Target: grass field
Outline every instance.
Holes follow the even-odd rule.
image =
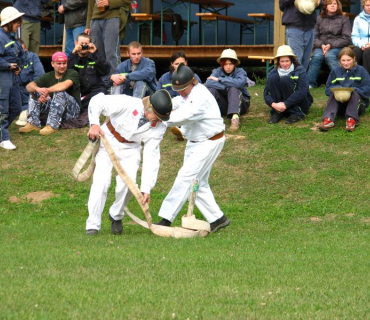
[[[229,227],[202,239],[177,239],[157,237],[125,218],[123,236],[111,235],[108,209],[115,194],[111,188],[104,215],[102,229],[97,237],[85,236],[86,205],[91,181],[77,184],[71,177],[72,168],[87,142],[86,129],[62,131],[44,138],[36,133],[20,136],[15,125],[11,127],[12,142],[18,147],[15,152],[0,150],[0,255],[0,319],[369,319],[370,285],[369,277],[370,209],[369,193],[370,116],[366,114],[362,117],[360,126],[352,133],[345,132],[345,120],[339,118],[333,131],[322,133],[318,129],[326,99],[322,88],[312,90],[315,102],[305,121],[290,126],[283,123],[268,126],[269,111],[263,101],[262,86],[250,88],[252,96],[251,111],[243,118],[240,131],[227,137],[225,147],[213,169],[210,182],[219,205],[232,222]],[[152,193],[151,213],[155,222],[161,202],[169,190],[181,165],[184,145],[167,132],[161,147],[162,162],[157,184]],[[133,199],[129,207],[136,215],[141,213]],[[179,226],[185,208],[174,223]]]

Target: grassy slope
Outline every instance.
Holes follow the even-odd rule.
[[[305,122],[290,126],[283,124],[267,125],[268,109],[263,103],[262,86],[251,88],[253,97],[251,111],[243,118],[240,132],[227,138],[227,143],[212,172],[211,185],[221,208],[232,221],[230,227],[204,239],[169,239],[156,237],[125,219],[123,236],[112,236],[105,209],[103,227],[98,237],[85,237],[84,226],[87,215],[86,206],[90,183],[76,183],[71,178],[71,169],[86,143],[85,134],[87,129],[63,131],[49,137],[42,137],[35,133],[21,137],[12,125],[12,140],[19,148],[14,152],[0,151],[1,181],[0,206],[0,313],[4,319],[174,319],[303,319],[368,318],[368,295],[369,191],[369,116],[365,114],[358,129],[351,135],[344,131],[344,119],[339,119],[334,130],[324,134],[317,130],[325,103],[323,89],[313,90],[315,103]],[[182,160],[184,146],[167,133],[162,145],[162,165],[157,185],[152,195],[151,212],[155,221],[161,202],[171,187]],[[52,191],[56,196],[37,205],[26,200],[24,196],[33,191]],[[138,214],[138,206],[132,201],[129,207]],[[19,197],[20,203],[9,202],[10,197]],[[114,196],[111,189],[107,209]]]

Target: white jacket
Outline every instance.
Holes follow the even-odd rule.
[[[149,121],[138,129],[138,123],[144,111],[144,106],[141,99],[125,95],[105,95],[101,93],[93,97],[89,104],[89,117],[90,125],[100,125],[100,115],[110,116],[110,121],[117,132],[128,141],[132,141],[135,143],[122,143],[122,150],[137,148],[140,153],[142,141],[144,143],[142,169],[141,186],[140,191],[150,194],[150,191],[155,185],[159,169],[160,159],[160,150],[159,146],[167,127],[165,123],[158,122],[153,126]],[[111,134],[105,123],[102,127],[102,131]],[[120,150],[114,150],[116,153]]]
[[[206,87],[201,84],[196,84],[193,88],[189,95],[185,98],[178,96],[172,99],[173,106],[173,110],[167,123],[168,126],[181,126],[181,131],[188,141],[193,141],[200,142],[208,139],[225,130],[224,120],[222,119],[219,107],[214,97]]]

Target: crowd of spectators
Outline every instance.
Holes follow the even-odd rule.
[[[127,46],[127,59],[121,62],[119,43],[124,34],[131,0],[61,0],[57,11],[64,16],[66,35],[65,53],[57,52],[52,57],[53,71],[44,75],[44,70],[39,58],[41,6],[47,0],[14,0],[14,7],[8,7],[1,12],[0,40],[3,44],[0,55],[1,78],[7,80],[1,82],[2,100],[0,146],[5,149],[16,149],[10,140],[8,127],[21,111],[21,116],[17,122],[20,132],[38,131],[42,134],[51,134],[61,128],[76,128],[88,125],[87,109],[91,98],[98,94],[125,94],[141,99],[161,89],[166,89],[173,98],[179,95],[172,85],[172,76],[179,64],[188,65],[184,51],[175,51],[170,58],[170,70],[158,78],[154,61],[144,56],[142,45],[135,40]],[[349,19],[343,14],[341,0],[279,0],[279,7],[283,11],[282,24],[286,26],[286,38],[287,44],[278,48],[275,67],[269,72],[264,93],[265,102],[272,109],[268,124],[275,124],[286,118],[286,123],[290,124],[303,120],[313,102],[309,89],[319,87],[318,78],[323,61],[328,65],[330,73],[326,85],[326,93],[329,99],[320,129],[326,131],[334,126],[334,121],[337,111],[356,109],[358,113],[344,112],[347,122],[346,131],[352,131],[359,122],[359,116],[367,106],[369,97],[366,74],[370,73],[370,44],[368,28],[370,21],[370,0],[362,0],[363,10],[355,19],[352,30]],[[223,51],[217,61],[219,65],[206,80],[205,85],[217,101],[221,115],[230,120],[229,132],[236,132],[240,127],[240,116],[248,111],[252,99],[248,91],[248,78],[235,51],[231,48]],[[352,71],[360,81],[338,81],[339,74],[346,75]],[[337,101],[339,87],[351,95],[347,101]],[[21,25],[21,39],[16,40],[14,36]],[[176,134],[183,139],[181,128],[176,128]],[[195,74],[196,82],[201,83],[199,76]],[[315,12],[321,8],[321,14],[317,17]]]

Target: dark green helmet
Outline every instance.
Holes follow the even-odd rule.
[[[188,68],[185,64],[181,63],[174,72],[172,78],[172,89],[175,91],[179,91],[184,90],[195,80],[194,73],[189,67]]]
[[[157,91],[150,96],[149,99],[150,106],[157,117],[163,121],[168,121],[172,110],[172,102],[171,97],[167,90],[162,89]]]

